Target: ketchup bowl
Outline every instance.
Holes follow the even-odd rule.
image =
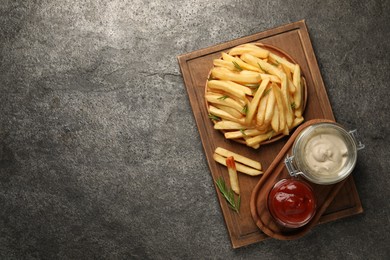
[[[305,182],[295,179],[282,179],[275,184],[268,195],[268,209],[271,215],[279,225],[289,228],[298,228],[307,224],[314,217],[316,210],[316,200],[312,188]]]

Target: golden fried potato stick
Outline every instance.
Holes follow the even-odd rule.
[[[278,133],[279,131],[279,112],[278,107],[275,103],[274,107],[273,114],[271,121],[271,124],[272,128],[274,131],[274,132]]]
[[[288,79],[288,80],[292,81],[292,73],[289,67],[284,64],[281,64],[282,68],[286,75]]]
[[[239,172],[244,173],[251,176],[256,176],[261,174],[264,173],[260,170],[249,167],[240,163],[236,162],[236,170]],[[226,166],[226,158],[218,154],[214,153],[213,155],[213,159],[217,162],[221,164]]]
[[[286,122],[289,128],[291,127],[294,119],[294,114],[291,107],[290,96],[287,83],[287,78],[285,74],[282,75],[282,79],[281,90],[282,96],[286,105]]]
[[[217,79],[233,81],[233,82],[246,84],[259,83],[261,79],[261,77],[260,73],[251,71],[248,71],[234,72],[222,67],[215,67],[211,70],[211,74],[212,78],[217,78]]]
[[[272,132],[267,132],[269,133],[259,135],[257,136],[246,139],[246,143],[248,146],[252,146],[258,144],[259,144],[264,141],[269,140],[272,136]]]
[[[208,88],[212,90],[218,90],[223,91],[230,95],[234,96],[240,99],[245,100],[246,98],[246,93],[241,89],[235,87],[230,84],[226,83],[225,81],[215,80],[209,80],[207,83]],[[249,87],[248,90],[250,91]]]
[[[246,127],[246,126],[237,122],[230,121],[226,120],[221,120],[223,121],[219,121],[214,124],[214,129],[223,130],[236,130],[245,129]]]
[[[238,111],[242,112],[244,108],[241,104],[229,97],[221,95],[210,94],[206,94],[206,97],[207,101],[211,103],[216,104],[227,106],[235,109]]]
[[[295,106],[296,108],[300,108],[302,103],[302,92],[301,77],[300,66],[297,64],[296,64],[294,69],[293,78],[293,84],[294,84],[296,88],[296,92],[294,94],[294,100]]]
[[[217,67],[223,67],[233,71],[237,69],[236,68],[232,62],[220,59],[214,59],[213,61],[213,65]]]
[[[246,70],[260,72],[260,70],[257,66],[253,66],[249,64],[244,62],[242,59],[234,57],[226,53],[222,53],[222,58],[223,60],[232,62],[232,63],[238,71],[242,70]]]
[[[280,78],[276,77],[278,76],[273,75],[260,73],[260,76],[262,80],[268,79],[272,82],[280,84],[281,82]]]
[[[246,129],[241,129],[238,131],[234,131],[226,132],[224,135],[226,139],[235,139],[247,137],[251,137],[266,133],[268,129],[264,130],[266,131],[261,131],[257,129],[250,129],[244,130]]]
[[[269,57],[281,64],[283,64],[288,67],[291,71],[294,71],[295,67],[295,64],[294,64],[279,56],[275,54],[270,52],[269,55]]]
[[[275,94],[272,88],[268,95],[269,96],[267,104],[265,111],[264,120],[264,124],[269,124],[271,121],[272,117],[274,113],[275,104],[276,100],[275,98]]]
[[[222,110],[210,105],[209,108],[209,113],[213,115],[221,118],[222,119],[223,119],[235,122],[242,124],[246,123],[244,122],[246,121],[242,118],[243,119],[238,119],[234,117],[228,113]]]
[[[231,88],[235,88],[240,90],[244,92],[247,95],[251,96],[253,95],[252,92],[251,88],[234,82],[233,81],[223,80],[218,80],[224,83],[223,84],[230,86]]]
[[[266,79],[262,81],[260,85],[248,107],[247,116],[246,114],[245,123],[248,125],[250,125],[256,112],[257,112],[257,109],[260,99],[262,96],[269,82],[270,82],[269,79]]]
[[[272,88],[274,92],[277,106],[278,106],[279,116],[279,129],[282,130],[283,130],[283,134],[287,135],[289,134],[289,130],[287,125],[286,124],[286,115],[287,111],[286,106],[284,102],[280,88],[275,84],[272,84]]]
[[[253,44],[245,44],[236,47],[229,51],[229,54],[233,56],[236,56],[241,55],[245,53],[249,53],[254,56],[260,58],[267,58],[269,54],[269,51],[257,46]]]
[[[237,110],[233,108],[227,106],[216,104],[214,104],[214,106],[228,113],[234,117],[238,119],[242,118],[245,116]]]
[[[270,96],[270,95],[265,93],[269,90],[271,89],[269,88],[267,88],[264,93],[260,101],[256,117],[256,125],[257,127],[261,127],[264,123],[265,116],[268,100]]]
[[[238,176],[236,168],[236,164],[233,156],[229,156],[231,157],[226,158],[226,163],[228,171],[231,189],[238,195],[240,194],[239,182],[238,181]]]
[[[261,163],[257,161],[233,152],[221,147],[217,147],[215,150],[215,153],[225,157],[233,156],[235,161],[259,170],[263,169],[262,168]]]

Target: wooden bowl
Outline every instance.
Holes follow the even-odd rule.
[[[254,43],[254,44],[271,52],[281,57],[282,57],[286,58],[289,62],[295,63],[293,64],[298,64],[291,56],[279,48],[268,44],[260,43],[256,42],[258,43]],[[303,103],[302,111],[302,115],[305,109],[307,101],[307,84],[304,76],[301,70],[301,74],[302,90],[302,99]],[[275,142],[286,136],[281,133],[279,134],[274,136],[268,140],[260,143],[262,144],[260,145],[269,144]],[[230,139],[232,140],[239,143],[246,144],[244,139],[239,138],[241,139]],[[206,98],[205,102],[206,102],[207,107],[207,111],[210,112],[209,109],[210,105]],[[207,85],[207,81],[205,87],[205,96],[206,94],[208,89]],[[227,132],[226,130],[220,130],[223,134]],[[211,73],[211,69],[210,71],[207,78],[210,78]],[[212,120],[215,125],[216,121]]]

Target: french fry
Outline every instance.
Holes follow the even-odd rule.
[[[247,126],[245,126],[242,124],[236,122],[225,120],[221,120],[223,121],[216,122],[214,125],[214,129],[223,130],[238,130],[243,129]]]
[[[249,59],[247,60],[252,60],[256,61],[256,62],[261,69],[262,70],[269,74],[274,75],[278,77],[282,80],[282,75],[284,74],[285,76],[285,73],[278,68],[266,62],[261,59],[254,58],[252,57],[254,56],[250,57],[250,54],[244,54],[240,57],[244,60]]]
[[[213,61],[213,65],[217,67],[223,67],[233,71],[233,70],[237,70],[236,69],[233,63],[232,62],[220,59],[214,59]]]
[[[275,132],[279,132],[279,112],[278,107],[275,103],[274,107],[273,114],[271,121],[271,124],[272,128]]]
[[[257,109],[260,99],[269,83],[269,79],[267,79],[262,81],[257,91],[256,92],[254,97],[250,103],[248,107],[247,116],[246,114],[245,123],[248,125],[250,125],[255,114],[257,110]]]
[[[269,139],[270,139],[272,132],[268,132],[270,133],[263,134],[246,139],[246,143],[248,146],[252,146],[257,144],[261,144],[260,143]]]
[[[298,117],[296,118],[295,118],[293,123],[293,127],[295,127],[302,123],[304,120],[304,118],[302,117]]]
[[[272,117],[274,113],[275,102],[276,102],[275,98],[275,94],[272,88],[271,89],[271,90],[268,95],[270,95],[269,96],[266,108],[265,110],[264,121],[265,124],[269,124],[271,121]]]
[[[260,147],[260,143],[256,144],[250,146],[248,145],[250,147],[254,149],[258,149]],[[247,139],[245,138],[244,138],[245,140]]]
[[[284,130],[286,129],[286,111],[283,97],[280,89],[276,84],[272,84],[272,88],[274,92],[277,106],[278,106],[279,116],[279,129]],[[287,126],[287,130],[288,132],[288,128]]]
[[[223,119],[235,122],[242,124],[246,123],[244,122],[246,121],[242,118],[243,119],[238,119],[234,117],[228,113],[222,110],[210,105],[209,108],[209,113],[213,115],[221,118],[222,119]]]
[[[288,80],[288,82],[289,90],[290,94],[294,94],[296,92],[296,88],[292,81],[293,80]]]
[[[266,132],[264,131],[260,131],[257,129],[250,129],[244,130],[246,129],[239,129],[241,130],[237,131],[226,132],[224,135],[226,139],[234,139],[248,137],[254,136],[258,135],[263,134]]]
[[[247,95],[252,96],[252,91],[249,87],[236,83],[232,81],[221,81],[223,82],[233,88],[234,88],[238,89],[242,91]]]
[[[294,64],[279,56],[275,54],[270,52],[268,56],[279,63],[286,65],[292,72],[295,68],[295,64]]]
[[[215,67],[211,70],[211,74],[213,78],[217,78],[223,80],[229,80],[235,82],[247,84],[256,83],[260,82],[261,78],[260,73],[251,71],[234,72],[222,67]]]
[[[257,161],[241,155],[223,148],[222,147],[218,147],[215,149],[215,153],[221,156],[226,157],[233,156],[235,161],[251,167],[255,169],[260,170],[262,169],[261,163]]]
[[[292,81],[292,76],[291,69],[287,66],[285,64],[281,64],[282,67],[284,72],[285,72],[286,75],[289,81]]]
[[[238,103],[242,106],[244,106],[249,103],[247,96],[243,99],[240,99],[234,96],[229,96],[226,92],[218,90],[213,90],[212,92],[209,88],[205,96],[211,95],[212,96],[216,96],[220,98],[220,99],[224,99],[228,97],[232,99]]]
[[[206,98],[208,102],[215,104],[217,104],[227,106],[235,109],[238,111],[243,111],[244,107],[239,103],[231,98],[225,96],[219,95],[221,96],[216,95],[206,94]]]
[[[293,116],[293,112],[291,107],[291,103],[289,98],[290,96],[289,94],[287,76],[284,74],[282,74],[282,79],[281,90],[282,96],[286,105],[286,122],[289,128],[291,127],[294,119]]]
[[[244,116],[244,115],[235,109],[227,106],[216,104],[214,104],[214,106],[228,113],[234,117],[238,119],[245,117]]]
[[[241,55],[245,53],[249,53],[254,56],[260,58],[267,58],[269,54],[269,51],[252,44],[246,44],[248,45],[244,45],[238,46],[229,51],[229,54],[233,56],[236,56]]]
[[[263,134],[268,132],[270,129],[270,124],[268,123],[266,124],[264,124],[260,126],[256,125],[255,128],[256,129],[259,131],[259,134]]]
[[[228,171],[230,183],[231,189],[238,195],[240,194],[240,190],[238,181],[238,177],[236,167],[235,161],[233,156],[229,156],[231,157],[226,158],[226,163]]]
[[[236,88],[230,84],[229,84],[224,81],[216,80],[209,80],[207,83],[208,88],[212,90],[220,90],[225,92],[230,95],[234,96],[240,99],[245,99],[246,97],[245,98],[246,93],[243,90]],[[249,91],[251,90],[248,87]]]
[[[239,172],[252,176],[256,176],[261,174],[264,173],[260,170],[255,169],[244,165],[240,163],[236,162],[236,170]],[[213,159],[217,162],[225,166],[226,166],[226,158],[218,154],[214,153],[213,155]]]
[[[296,64],[294,68],[293,79],[293,84],[294,84],[296,88],[296,92],[294,94],[294,99],[295,107],[298,108],[301,106],[302,95],[301,76],[300,68],[298,64]]]
[[[280,78],[276,77],[278,76],[273,75],[260,73],[260,76],[262,80],[264,80],[268,78],[272,82],[280,84],[281,82]]]
[[[263,125],[264,123],[266,109],[268,100],[270,95],[269,94],[265,95],[266,93],[265,91],[263,95],[263,96],[260,100],[260,101],[256,117],[256,125],[259,127]],[[267,91],[272,90],[269,88],[265,90]]]
[[[260,70],[257,66],[253,66],[249,64],[244,62],[242,59],[234,57],[226,53],[222,53],[222,58],[223,60],[232,62],[236,69],[240,70],[244,70],[260,72]]]

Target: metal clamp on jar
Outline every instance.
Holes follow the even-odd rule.
[[[287,155],[285,161],[285,165],[290,175],[295,177],[301,175],[311,182],[324,185],[337,183],[348,177],[356,165],[357,157],[357,151],[364,148],[364,144],[362,144],[358,138],[356,130],[348,131],[336,123],[319,123],[306,127],[297,137],[292,148],[292,156]]]

